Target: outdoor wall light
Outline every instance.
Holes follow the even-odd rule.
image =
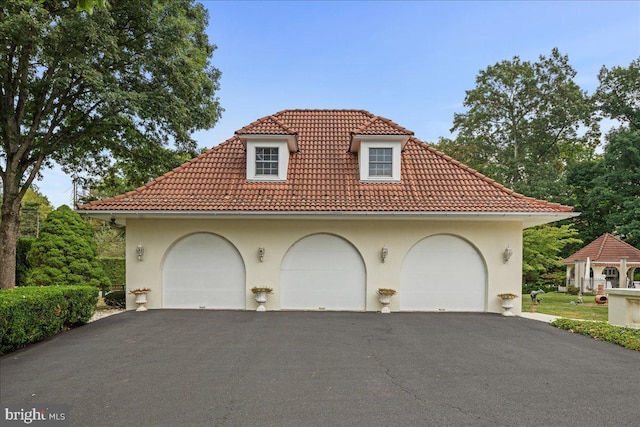
[[[388,248],[385,246],[383,246],[381,250],[381,259],[382,263],[384,263],[388,255]]]
[[[513,254],[513,250],[508,245],[503,254],[503,262],[506,263],[507,263]]]
[[[142,261],[144,257],[144,248],[142,244],[141,243],[137,245],[136,250],[137,259],[140,261]]]
[[[258,249],[258,253],[260,261],[260,262],[264,262],[265,250],[264,246],[260,246]]]

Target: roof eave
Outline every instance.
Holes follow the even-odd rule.
[[[480,221],[493,221],[522,222],[522,229],[575,217],[581,214],[576,212],[427,212],[397,211],[393,212],[377,211],[173,211],[151,210],[79,210],[78,213],[85,216],[124,225],[127,219],[245,219],[279,219],[283,218],[294,219],[354,220],[362,219],[401,220],[465,221],[473,220]]]

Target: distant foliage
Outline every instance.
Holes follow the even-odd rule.
[[[16,265],[16,282],[17,286],[22,286],[26,284],[26,277],[31,267],[27,256],[30,250],[35,239],[31,238],[20,238],[17,242]]]
[[[91,228],[83,221],[79,215],[67,206],[63,205],[51,213],[42,227],[40,236],[33,244],[28,256],[28,261],[32,264],[32,269],[27,276],[27,284],[37,286],[64,285],[88,285],[104,289],[111,285],[100,264],[95,257],[96,245],[93,240]]]
[[[117,229],[103,223],[100,224],[94,227],[94,239],[97,245],[96,256],[100,258],[123,258],[125,255],[125,233],[124,229]]]
[[[551,226],[543,226],[525,229],[523,233],[523,283],[535,285],[544,285],[548,280],[548,274],[560,269],[564,266],[560,262],[562,259],[561,254],[564,247],[568,245],[583,243],[577,237],[579,233],[570,225],[564,225],[559,227]]]
[[[109,258],[98,258],[98,262],[99,261],[105,273],[109,279],[112,284],[126,284],[126,262],[125,258],[119,258],[111,257]]]

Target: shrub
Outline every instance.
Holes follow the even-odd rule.
[[[125,258],[103,257],[105,258],[99,258],[97,259],[106,275],[109,279],[112,284],[126,284],[126,265]]]
[[[628,349],[640,351],[640,329],[615,326],[604,322],[583,321],[561,318],[552,322],[551,325],[575,333],[592,337],[597,340],[614,343]]]
[[[567,293],[570,295],[578,295],[580,290],[578,287],[574,286],[568,286],[567,289]]]
[[[126,308],[126,293],[123,289],[122,291],[113,291],[108,293],[103,296],[105,304],[111,307],[118,308]]]
[[[0,293],[0,324],[0,355],[18,349],[56,334],[66,327],[71,327],[88,322],[94,312],[98,296],[98,292],[95,287],[81,286],[52,286],[48,287],[25,287],[3,290]]]
[[[89,285],[105,289],[110,285],[108,279],[95,257],[96,245],[93,239],[91,227],[86,224],[79,215],[64,205],[49,214],[41,229],[40,236],[33,244],[27,256],[32,268],[27,277],[27,284],[38,286],[63,285]]]

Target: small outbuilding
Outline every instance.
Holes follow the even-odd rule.
[[[601,236],[569,257],[561,261],[567,266],[566,275],[566,286],[559,289],[566,292],[566,287],[571,286],[579,287],[581,291],[585,291],[597,289],[598,285],[602,285],[606,288],[628,288],[640,285],[633,281],[635,270],[640,268],[640,250],[610,234],[606,233]]]

